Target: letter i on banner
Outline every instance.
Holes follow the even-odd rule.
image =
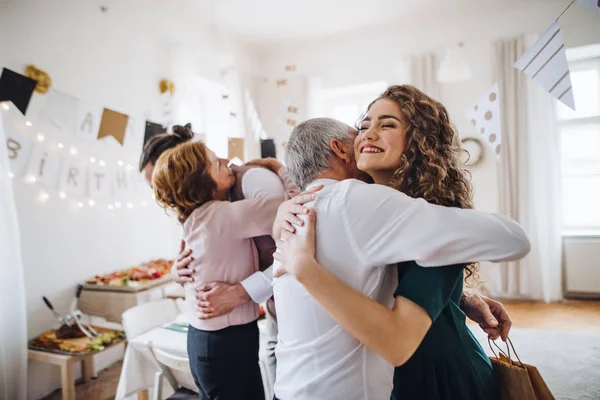
[[[6,127],[9,129],[5,129],[6,142],[6,146],[10,163],[11,172],[16,175],[21,174],[27,163],[27,160],[34,146],[33,141],[21,134],[18,130],[13,127]]]
[[[63,163],[60,176],[59,189],[69,195],[81,198],[85,195],[86,181],[86,165],[81,161],[73,157],[65,157]]]
[[[59,155],[47,149],[41,145],[36,145],[29,160],[27,171],[27,176],[35,178],[37,182],[41,183],[48,188],[54,188],[58,180],[60,172],[60,159]]]

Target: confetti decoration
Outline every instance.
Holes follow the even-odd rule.
[[[296,113],[294,114],[298,113],[298,107],[288,106],[288,112],[291,113]]]
[[[286,124],[294,127],[297,125],[297,121],[288,118],[286,122]]]
[[[225,94],[223,94],[222,97],[222,99],[227,100],[229,97],[229,95]]]
[[[558,22],[554,22],[540,37],[517,61],[513,66],[520,70],[532,79],[542,85],[545,90],[560,101],[574,110],[575,108],[569,68],[566,57],[565,48],[563,40]]]
[[[486,137],[486,142],[499,158],[501,149],[501,140],[502,134],[501,130],[500,107],[500,99],[498,85],[496,82],[489,91],[472,107],[466,112],[467,116],[476,129],[478,133]]]
[[[296,71],[296,66],[294,65],[286,65],[285,67],[285,71],[287,72],[291,72]]]
[[[287,84],[287,80],[285,79],[281,79],[283,80],[277,80],[276,83],[277,87],[285,86]]]

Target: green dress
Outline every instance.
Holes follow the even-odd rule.
[[[420,267],[414,262],[406,262],[398,265],[399,283],[394,295],[405,297],[423,308],[432,319],[432,325],[414,355],[403,365],[395,369],[392,400],[432,400],[436,399],[451,400],[493,400],[499,398],[491,363],[476,339],[466,325],[466,316],[459,307],[462,294],[464,265],[459,265],[440,267]]]

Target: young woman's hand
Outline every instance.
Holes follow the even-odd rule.
[[[318,191],[322,190],[324,185],[318,185],[298,195],[293,198],[282,203],[279,207],[273,226],[273,238],[280,238],[283,230],[294,234],[295,232],[294,225],[299,226],[303,226],[304,222],[296,215],[302,214],[307,215],[309,209],[303,205],[314,200],[315,200]]]
[[[195,271],[188,266],[194,259],[191,255],[191,249],[185,249],[185,241],[181,240],[180,251],[172,267],[172,272],[175,277],[175,282],[182,286],[186,283],[190,282],[194,282],[194,278],[192,276]]]
[[[277,174],[278,174],[279,170],[285,166],[275,158],[260,158],[262,159],[258,159],[247,162],[245,165],[249,165],[258,166],[264,167],[272,171]]]
[[[316,238],[315,232],[316,218],[316,213],[314,209],[310,209],[307,215],[306,230],[303,234],[297,234],[286,231],[282,232],[282,238],[277,241],[278,250],[274,254],[274,258],[282,264],[277,267],[273,273],[273,277],[278,277],[288,272],[298,278],[309,271],[312,266],[316,264],[315,256]]]

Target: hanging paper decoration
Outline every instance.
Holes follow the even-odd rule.
[[[73,157],[66,157],[64,160],[59,179],[59,190],[69,195],[75,196],[76,198],[80,198],[84,196],[86,183],[86,166],[80,159]]]
[[[574,101],[569,68],[566,57],[565,48],[563,40],[558,22],[554,22],[540,37],[517,61],[513,66],[522,71],[529,77],[542,85],[546,91],[550,93],[556,98],[569,107],[574,110]]]
[[[159,134],[166,133],[167,129],[161,125],[150,121],[146,121],[145,127],[145,131],[143,145],[144,147],[148,141],[153,137]]]
[[[244,138],[228,138],[228,158],[231,160],[236,157],[243,161],[244,157]]]
[[[286,122],[286,124],[294,127],[297,125],[297,121],[288,118]]]
[[[102,109],[82,102],[79,102],[78,106],[76,124],[76,136],[89,140],[96,140],[99,129],[102,113]]]
[[[593,10],[597,12],[600,12],[600,0],[577,0],[578,3],[583,6],[589,9]]]
[[[478,132],[486,138],[485,142],[490,146],[497,156],[500,156],[502,132],[501,129],[500,106],[500,99],[498,85],[496,82],[489,91],[472,107],[466,113],[471,122],[476,128]]]
[[[111,170],[107,167],[103,167],[97,164],[93,164],[88,167],[88,193],[91,198],[100,199],[106,199],[110,197],[110,186]]]
[[[35,89],[36,92],[42,94],[46,94],[52,84],[52,80],[48,73],[44,71],[39,69],[33,65],[26,65],[25,76],[32,79],[37,82]]]
[[[71,133],[75,131],[77,122],[78,100],[72,96],[58,91],[54,89],[50,89],[48,92],[45,103],[40,113],[40,121],[46,121],[50,122],[57,127],[65,130]]]
[[[37,83],[34,80],[10,70],[6,68],[3,68],[0,78],[0,102],[7,101],[11,101],[23,115],[25,115],[33,93]]]
[[[264,139],[262,140],[261,141],[261,158],[276,158],[276,150],[275,143],[273,139]]]
[[[298,107],[288,106],[288,112],[291,113],[298,113]]]
[[[37,146],[34,150],[29,160],[27,171],[27,176],[35,178],[37,182],[39,182],[49,188],[53,188],[56,184],[58,180],[60,172],[60,159],[57,154],[48,150],[43,146]]]
[[[161,94],[167,93],[167,92],[172,95],[174,94],[175,89],[175,85],[172,81],[165,79],[164,79],[159,82],[159,89]]]
[[[128,116],[124,114],[105,108],[103,111],[102,118],[97,138],[100,139],[104,137],[114,137],[122,146],[124,143],[124,139],[127,128],[128,120]]]
[[[127,124],[126,135],[126,137],[138,137],[141,135],[141,131],[145,128],[141,125],[144,124],[144,120],[142,118],[129,116]]]
[[[34,144],[31,140],[23,135],[17,130],[10,126],[5,129],[6,139],[6,145],[11,171],[15,174],[21,174],[27,162],[27,160],[33,148]]]
[[[294,65],[286,65],[285,67],[285,71],[287,72],[291,72],[296,71],[296,66]]]
[[[283,80],[278,80],[277,79],[276,84],[278,88],[282,86],[285,86],[287,84],[287,80],[285,79],[281,79]]]

